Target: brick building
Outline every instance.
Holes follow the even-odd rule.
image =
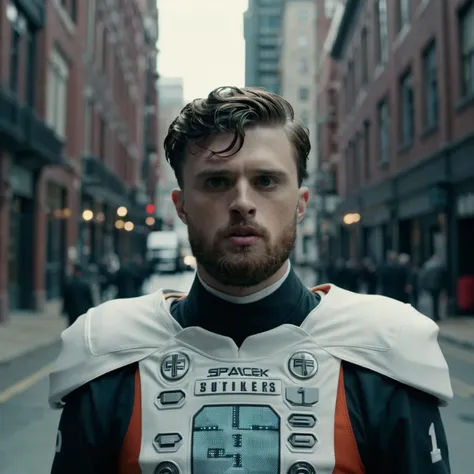
[[[14,310],[43,309],[46,303],[55,301],[60,295],[66,266],[67,247],[74,245],[77,224],[72,217],[77,207],[77,190],[79,183],[78,159],[80,155],[82,130],[81,95],[76,93],[84,88],[81,67],[85,19],[85,2],[69,0],[8,0],[0,3],[1,58],[0,63],[0,260],[0,321],[6,320],[9,313]]]
[[[102,0],[89,0],[85,63],[84,115],[85,123],[83,163],[84,171],[81,201],[80,230],[80,254],[83,262],[97,263],[110,254],[125,257],[142,252],[146,233],[146,205],[154,200],[150,195],[149,171],[156,160],[153,156],[157,144],[153,142],[156,112],[156,87],[153,81],[156,71],[157,10],[149,2],[138,0],[117,0],[113,3]]]
[[[474,274],[474,251],[471,243],[474,227],[474,0],[380,0],[374,1],[348,0],[332,49],[332,56],[340,62],[338,66],[342,88],[339,107],[339,143],[341,155],[338,165],[338,191],[343,199],[338,211],[340,252],[343,257],[370,255],[380,262],[389,248],[409,253],[417,264],[422,263],[435,251],[446,257],[454,290],[458,276]],[[344,226],[341,220],[349,215],[360,214],[360,222]]]
[[[0,3],[0,32],[1,36],[0,83],[0,323],[16,310],[38,310],[59,301],[68,265],[79,255],[84,263],[98,262],[110,250],[121,256],[142,251],[146,235],[146,205],[154,201],[157,128],[156,64],[158,31],[156,2],[149,0],[87,0],[8,0]],[[119,207],[127,213],[121,217],[116,214]]]
[[[316,85],[317,135],[317,145],[318,167],[316,188],[318,197],[318,213],[320,220],[317,230],[318,247],[320,251],[320,264],[327,265],[338,254],[335,245],[335,228],[332,217],[338,202],[337,189],[337,177],[339,156],[338,141],[338,123],[337,119],[338,99],[341,89],[336,61],[331,57],[331,52],[334,38],[340,23],[343,10],[342,2],[318,2],[317,7],[317,48],[316,59],[318,63]]]

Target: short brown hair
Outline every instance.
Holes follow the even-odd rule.
[[[294,149],[297,168],[297,175],[299,187],[307,175],[307,161],[311,146],[307,129],[294,118],[294,111],[291,105],[279,95],[257,88],[219,87],[211,92],[206,99],[196,99],[184,107],[179,115],[171,124],[164,142],[164,146],[166,158],[173,169],[179,185],[183,188],[183,168],[190,143],[200,144],[215,134],[229,132],[235,134],[232,142],[225,150],[213,151],[213,153],[224,154],[236,148],[234,153],[238,152],[243,146],[245,137],[245,127],[260,125],[279,125],[283,126]]]

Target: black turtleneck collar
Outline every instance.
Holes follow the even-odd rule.
[[[248,336],[270,330],[284,324],[291,324],[299,326],[320,301],[320,296],[313,293],[303,285],[292,268],[281,286],[271,294],[255,302],[239,304],[227,301],[209,292],[196,277],[187,297],[172,304],[171,313],[182,327],[198,326],[209,331],[232,338],[239,347]]]

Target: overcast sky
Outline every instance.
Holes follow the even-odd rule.
[[[245,81],[245,53],[243,33],[243,13],[247,8],[248,0],[158,0],[158,4],[160,20],[159,45],[160,50],[158,68],[160,75],[170,77],[183,77],[185,100],[190,100],[207,95],[213,88],[222,85],[232,85],[243,86]]]

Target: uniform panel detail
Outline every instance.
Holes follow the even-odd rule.
[[[200,396],[221,394],[266,395],[280,395],[282,392],[282,385],[280,380],[274,379],[257,380],[251,379],[200,379],[195,382],[195,395]]]
[[[317,374],[318,370],[318,362],[315,356],[308,352],[303,351],[295,353],[291,356],[288,362],[288,368],[291,374],[295,377],[299,379],[307,379],[311,378]]]
[[[192,456],[192,474],[250,473],[257,472],[261,474],[280,474],[280,419],[276,412],[269,406],[250,405],[213,405],[204,407],[194,416],[193,423]]]
[[[190,362],[188,356],[182,352],[178,352],[166,355],[161,364],[161,373],[164,378],[168,381],[176,381],[182,379],[186,375],[189,370],[190,366]]]
[[[288,474],[317,474],[317,473],[313,466],[310,464],[306,462],[297,462],[291,466],[288,472]]]

